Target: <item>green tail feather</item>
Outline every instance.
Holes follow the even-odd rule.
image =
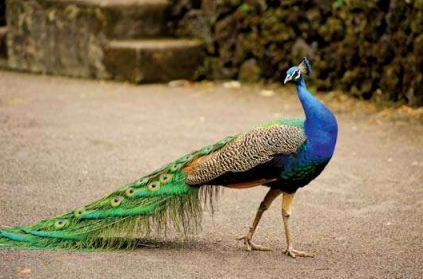
[[[187,164],[201,156],[209,154],[219,149],[234,138],[228,137],[211,146],[206,147],[183,157],[157,170],[151,174],[119,189],[94,202],[59,216],[41,221],[33,225],[11,228],[0,229],[0,248],[58,249],[132,248],[138,245],[140,239],[148,237],[151,232],[166,232],[170,226],[185,234],[194,232],[199,228],[202,212],[202,203],[208,201],[212,205],[213,196],[215,196],[217,187],[205,186],[198,188],[191,188],[185,182],[185,176],[181,169]]]

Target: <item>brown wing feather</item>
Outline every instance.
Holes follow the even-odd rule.
[[[244,172],[260,164],[270,161],[273,155],[278,154],[291,154],[296,152],[298,148],[306,139],[302,129],[296,127],[285,125],[275,125],[267,127],[259,127],[239,136],[217,151],[196,160],[183,169],[186,175],[186,184],[193,185],[205,184],[209,181],[227,172]]]

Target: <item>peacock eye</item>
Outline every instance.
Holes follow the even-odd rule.
[[[178,160],[179,163],[184,163],[189,161],[193,159],[193,155],[189,154],[191,155],[187,155],[179,159]]]
[[[174,163],[176,164],[172,164],[169,169],[171,172],[175,172],[179,170],[182,166],[182,164]]]
[[[56,229],[61,229],[68,225],[69,223],[69,221],[67,220],[62,219],[58,219],[55,223],[54,225]]]
[[[148,186],[149,191],[154,192],[160,189],[160,182],[158,181],[153,181],[155,182],[151,182]]]
[[[123,199],[123,197],[114,197],[114,198],[110,200],[110,203],[112,207],[116,207],[120,205],[122,203]]]
[[[133,188],[130,188],[126,189],[125,193],[127,197],[132,197],[135,191],[135,189]]]
[[[172,176],[172,174],[162,174],[159,179],[161,183],[165,184],[166,183],[171,180]]]
[[[86,211],[84,207],[83,207],[76,209],[74,212],[74,216],[77,217],[78,217],[85,213]]]

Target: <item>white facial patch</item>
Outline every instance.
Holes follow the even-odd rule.
[[[301,74],[300,70],[299,72],[298,70],[296,73],[295,79],[296,79],[300,78]]]

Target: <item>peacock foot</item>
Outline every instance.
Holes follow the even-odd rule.
[[[251,240],[251,236],[249,235],[245,235],[247,236],[238,237],[237,240],[244,240],[244,243],[247,249],[247,251],[253,251],[251,250],[262,251],[271,251],[272,249],[256,244],[254,244]]]
[[[289,248],[284,250],[283,253],[293,258],[300,257],[314,257],[315,255],[315,253],[311,253],[302,251],[296,250],[291,247]]]

